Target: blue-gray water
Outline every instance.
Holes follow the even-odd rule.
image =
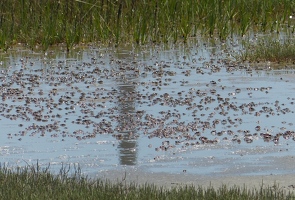
[[[149,172],[157,172],[203,174],[233,174],[256,175],[289,173],[291,169],[274,160],[294,154],[294,90],[294,70],[285,68],[278,70],[274,69],[267,63],[258,67],[250,67],[246,64],[236,64],[233,59],[222,47],[206,47],[196,47],[188,48],[180,47],[169,49],[162,47],[140,50],[130,48],[122,49],[87,47],[68,54],[58,50],[39,54],[24,50],[10,52],[1,56],[1,88],[0,121],[2,130],[0,144],[0,162],[10,166],[24,166],[28,164],[46,166],[50,163],[52,171],[58,171],[62,165],[80,166],[83,173],[92,175],[103,171],[123,169],[127,167],[136,168]]]

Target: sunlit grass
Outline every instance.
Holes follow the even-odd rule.
[[[285,39],[280,39],[276,37],[262,37],[264,38],[260,38],[256,41],[252,41],[244,43],[244,48],[241,52],[237,57],[237,59],[242,61],[257,62],[261,62],[266,63],[264,62],[281,63],[289,63],[294,64],[295,62],[295,42],[293,38],[289,37]]]
[[[38,164],[35,166],[28,166],[23,168],[19,167],[15,169],[11,169],[5,166],[0,168],[0,199],[84,199],[126,199],[130,200],[135,199],[169,199],[173,200],[186,199],[200,199],[204,200],[213,199],[263,199],[274,199],[278,200],[295,198],[293,194],[285,192],[276,185],[272,187],[252,189],[248,189],[245,187],[237,187],[239,186],[228,187],[224,185],[219,188],[215,188],[211,186],[205,188],[201,186],[189,186],[169,188],[170,189],[149,184],[144,184],[140,185],[135,183],[127,183],[124,178],[115,183],[105,180],[95,179],[91,179],[87,177],[83,177],[79,168],[75,168],[74,172],[67,166],[62,167],[59,174],[54,175],[49,172],[49,167],[42,169]]]
[[[190,0],[180,1],[176,0],[162,1],[151,0],[147,1],[121,0],[75,0],[71,1],[63,0],[50,0],[46,1],[42,0],[2,0],[0,3],[0,48],[6,49],[17,43],[21,43],[26,44],[29,48],[33,48],[38,45],[45,49],[54,44],[64,43],[69,50],[74,45],[79,43],[98,42],[117,44],[124,43],[136,43],[140,44],[149,43],[175,42],[180,40],[185,41],[189,38],[199,35],[219,38],[223,40],[232,35],[236,34],[241,36],[246,34],[250,31],[278,32],[290,30],[294,24],[294,20],[290,16],[294,15],[295,3],[293,0],[279,0],[275,1],[263,0],[204,0],[200,1]]]

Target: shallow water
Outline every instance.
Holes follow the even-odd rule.
[[[236,64],[223,46],[218,47],[207,45],[199,46],[170,48],[158,47],[140,50],[127,48],[118,49],[90,47],[79,49],[68,54],[58,50],[39,54],[24,50],[20,50],[1,55],[1,89],[0,120],[2,129],[0,137],[0,162],[10,166],[40,165],[46,167],[50,163],[51,169],[57,172],[63,164],[81,168],[83,173],[92,175],[111,170],[139,169],[151,173],[161,172],[209,175],[264,175],[289,173],[295,161],[289,155],[295,154],[294,141],[295,137],[293,120],[294,112],[294,80],[295,72],[290,66],[279,69],[273,69],[267,64],[252,68],[247,64]],[[288,158],[288,165],[282,165],[276,160]]]

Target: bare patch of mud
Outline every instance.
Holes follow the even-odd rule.
[[[176,174],[166,173],[148,173],[139,169],[130,169],[119,170],[113,170],[101,173],[95,177],[104,180],[109,180],[115,183],[135,183],[140,185],[148,183],[149,184],[153,184],[157,186],[167,188],[167,189],[175,187],[192,186],[201,186],[205,188],[211,186],[218,188],[224,185],[231,187],[232,186],[238,186],[242,188],[245,187],[249,189],[257,188],[256,189],[263,187],[266,188],[270,187],[273,188],[282,189],[288,192],[295,192],[295,173],[285,174],[256,175],[201,175],[197,175],[184,172]]]

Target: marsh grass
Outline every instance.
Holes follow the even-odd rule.
[[[105,180],[98,179],[94,180],[81,175],[81,171],[79,167],[75,168],[73,172],[69,166],[63,166],[58,174],[54,175],[49,172],[49,166],[43,169],[38,165],[24,167],[10,168],[6,166],[1,166],[0,171],[0,198],[3,199],[85,199],[170,199],[207,199],[258,199],[277,199],[275,200],[295,198],[291,193],[286,193],[276,185],[272,187],[252,189],[237,186],[231,187],[224,185],[219,188],[214,188],[210,186],[207,188],[191,186],[177,187],[168,189],[150,184],[139,185],[134,183],[127,183],[125,177],[115,183]]]
[[[290,20],[290,16],[294,14],[295,4],[294,0],[279,0],[275,1],[263,0],[205,0],[199,1],[191,0],[181,1],[177,0],[161,1],[152,0],[146,1],[122,0],[75,0],[71,1],[63,0],[2,0],[0,3],[0,48],[6,49],[16,43],[23,43],[32,49],[37,45],[41,45],[44,50],[54,44],[64,43],[69,50],[74,44],[92,42],[99,42],[119,44],[128,42],[141,44],[152,42],[156,43],[182,40],[184,41],[199,34],[217,37],[221,39],[225,39],[233,34],[243,35],[250,31],[274,31],[279,32],[286,28],[291,27],[295,20]]]
[[[265,63],[266,62],[270,62],[279,64],[282,63],[289,63],[294,64],[295,62],[295,40],[291,37],[284,38],[272,37],[262,37],[264,38],[260,38],[256,41],[246,42],[244,43],[244,47],[240,54],[237,57],[237,59],[242,61],[259,62]]]

